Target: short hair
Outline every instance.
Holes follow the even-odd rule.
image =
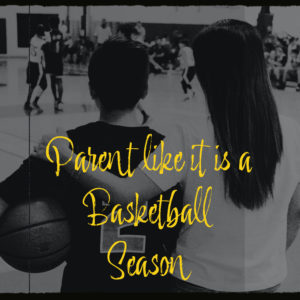
[[[149,66],[149,62],[147,50],[145,46],[138,42],[126,40],[118,38],[114,38],[107,41],[94,52],[90,60],[88,71],[90,86],[94,91],[104,108],[108,110],[122,110],[131,109],[146,95],[148,87]]]
[[[128,23],[124,23],[119,26],[118,31],[119,32],[123,34],[125,38],[130,39],[131,39],[131,35],[134,34],[134,35],[138,35],[138,31],[135,26],[134,24]]]
[[[36,34],[39,36],[43,36],[45,33],[45,29],[43,24],[38,24],[36,28]]]
[[[187,39],[182,39],[178,42],[186,46],[189,46],[190,44],[189,40]]]

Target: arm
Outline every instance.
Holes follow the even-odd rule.
[[[94,33],[94,42],[97,47],[98,41],[98,29],[96,29]]]
[[[108,29],[109,27],[108,34],[109,39],[112,35],[112,31],[109,25]]]
[[[53,171],[54,170],[53,166],[49,162],[43,161],[34,157],[30,157],[22,162],[19,168],[4,180],[5,181],[0,182],[0,220],[1,217],[9,207],[17,204],[26,202],[30,200],[41,196],[54,195],[57,180]],[[30,182],[29,179],[29,169],[30,171]]]
[[[55,153],[53,149],[56,147],[59,153],[59,158],[61,162],[68,162],[64,165],[61,165],[63,170],[66,172],[88,191],[95,188],[100,187],[106,189],[110,194],[112,203],[116,202],[122,204],[126,204],[135,199],[135,194],[138,193],[140,197],[140,201],[147,201],[174,186],[185,178],[184,172],[178,172],[174,171],[166,173],[163,176],[153,171],[143,170],[138,167],[136,168],[133,176],[129,178],[122,178],[107,172],[92,171],[88,166],[88,162],[85,161],[87,171],[84,173],[81,171],[75,171],[76,155],[72,155],[72,152],[69,147],[69,143],[64,139],[56,139],[48,149],[50,157],[55,157]],[[44,160],[48,160],[45,154],[47,145],[52,138],[57,136],[61,137],[66,135],[65,133],[58,130],[56,135],[48,136],[44,136],[39,144],[35,149],[35,156]],[[183,142],[174,138],[168,142],[166,141],[164,147],[165,153],[178,153],[182,148]],[[154,153],[158,157],[161,153],[161,146],[159,146],[150,156],[148,160],[151,161]]]
[[[5,181],[0,182],[0,220],[3,215],[9,206],[13,205],[21,199],[24,199],[24,197],[27,193],[27,184],[26,177],[28,174],[28,165],[25,160],[21,166],[13,173],[4,180]]]
[[[137,168],[131,178],[122,178],[112,174],[108,172],[93,172],[89,169],[86,173],[80,172],[74,172],[75,162],[75,158],[73,158],[68,164],[63,167],[65,171],[75,179],[82,186],[88,191],[96,187],[100,187],[105,189],[110,192],[111,200],[112,204],[118,203],[123,204],[127,204],[135,199],[135,194],[138,193],[140,198],[140,202],[148,201],[149,200],[163,192],[141,169]],[[62,159],[68,159],[69,155],[68,153],[66,157],[62,153]],[[104,196],[99,194],[100,198]],[[95,194],[96,198],[97,196],[96,192]]]
[[[185,69],[187,69],[188,65],[187,53],[184,51],[183,50],[181,55],[182,63],[182,67]],[[186,76],[186,74],[183,75]],[[187,78],[184,79],[187,80]]]
[[[88,166],[88,162],[84,161],[87,170],[86,174],[81,171],[75,171],[75,164],[76,156],[72,154],[67,141],[62,139],[57,139],[50,148],[50,157],[55,157],[55,153],[53,151],[54,147],[57,147],[61,161],[68,161],[72,156],[72,158],[66,165],[62,166],[62,169],[80,184],[87,192],[97,187],[105,188],[109,193],[111,197],[111,203],[114,203],[117,198],[119,204],[125,204],[130,202],[135,199],[135,193],[139,193],[140,201],[146,201],[151,199],[162,192],[160,188],[141,170],[138,167],[135,171],[133,176],[129,178],[122,178],[107,172],[93,172]],[[40,142],[34,149],[34,156],[41,159],[48,161],[48,160],[45,154],[47,145],[52,138],[56,136],[67,136],[67,134],[62,130],[58,128],[56,135],[45,135]],[[103,198],[103,195],[99,194],[99,198]],[[93,194],[97,197],[97,193]]]
[[[287,240],[286,249],[287,249],[291,246],[295,239],[298,233],[300,226],[300,183],[299,183],[294,193],[290,203],[289,206],[288,212],[287,233]]]
[[[154,56],[153,55],[149,55],[149,62],[153,65],[155,69],[158,69],[163,70],[163,69],[156,61],[155,63]]]

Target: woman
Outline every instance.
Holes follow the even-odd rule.
[[[227,292],[274,291],[286,276],[286,249],[292,242],[298,230],[300,206],[300,128],[296,122],[284,117],[279,118],[277,110],[270,87],[261,40],[255,29],[247,23],[234,20],[224,20],[207,27],[196,38],[193,48],[196,66],[196,73],[204,93],[208,109],[208,113],[177,127],[173,134],[167,137],[165,152],[176,153],[182,150],[187,167],[191,162],[192,145],[200,145],[203,138],[207,147],[203,147],[202,160],[202,176],[186,167],[182,172],[169,171],[161,175],[140,166],[131,178],[119,178],[107,172],[74,172],[74,158],[63,167],[88,189],[100,186],[110,191],[112,202],[128,203],[133,200],[136,192],[140,194],[140,199],[147,200],[180,182],[184,190],[183,202],[193,204],[197,187],[201,185],[205,189],[212,185],[212,199],[207,216],[209,223],[214,226],[210,228],[196,222],[192,226],[184,223],[173,256],[182,255],[184,272],[191,274],[187,281],[182,280],[178,268],[173,275],[173,291],[182,292],[220,291]],[[231,163],[231,168],[225,172],[215,172],[211,165],[216,154],[221,158],[226,151],[229,151],[228,159]],[[238,169],[240,156],[245,152],[249,152],[250,156],[251,173],[242,172]],[[39,157],[43,158],[49,138],[44,138],[36,150]],[[69,159],[70,151],[66,144],[57,143],[61,156]],[[158,148],[151,157],[157,153],[161,153]]]

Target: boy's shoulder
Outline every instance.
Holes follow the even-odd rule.
[[[67,134],[74,144],[75,145],[86,145],[90,146],[97,145],[101,145],[101,143],[104,147],[107,143],[126,144],[128,147],[128,142],[132,141],[134,144],[139,143],[143,143],[148,134],[152,134],[153,143],[158,144],[165,137],[163,133],[158,130],[147,124],[145,126],[135,127],[129,127],[116,125],[112,125],[101,121],[95,121],[97,122],[92,122],[67,131]]]

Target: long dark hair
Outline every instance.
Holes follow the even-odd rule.
[[[277,108],[271,90],[264,57],[262,41],[256,29],[249,24],[238,20],[223,20],[209,26],[200,32],[193,44],[197,75],[205,95],[214,128],[216,142],[220,145],[219,151],[222,156],[225,151],[229,152],[231,168],[224,172],[225,192],[238,207],[245,207],[249,209],[260,208],[266,201],[268,196],[272,195],[274,178],[277,164],[280,160],[283,150],[282,133]],[[251,157],[252,173],[247,173],[238,169],[240,156],[245,152],[249,152]]]

